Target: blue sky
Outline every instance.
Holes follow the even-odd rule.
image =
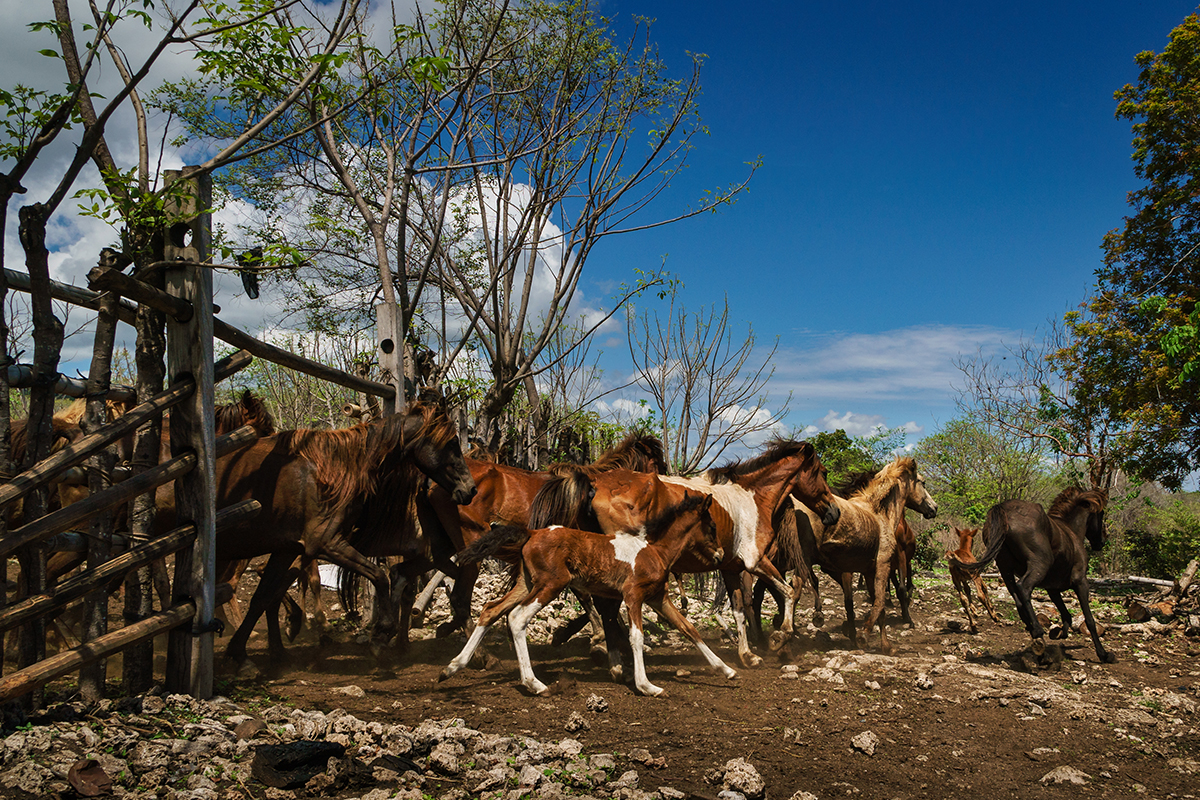
[[[1193,2],[1027,3],[723,3],[605,2],[601,9],[623,27],[636,15],[655,18],[651,36],[670,65],[687,66],[687,51],[707,54],[700,111],[712,134],[700,140],[688,173],[662,208],[696,199],[701,189],[729,184],[745,173],[743,163],[761,155],[764,164],[738,205],[719,214],[607,242],[592,255],[593,278],[623,280],[631,267],[655,268],[662,259],[683,278],[689,307],[719,302],[727,293],[733,318],[752,325],[760,341],[781,338],[771,400],[794,393],[788,424],[798,427],[910,426],[910,443],[954,417],[955,358],[1032,336],[1085,298],[1100,260],[1100,238],[1126,214],[1125,194],[1134,187],[1130,124],[1114,117],[1113,91],[1137,79],[1136,52],[1162,49],[1172,28],[1196,8]],[[624,346],[615,336],[606,343],[614,353]]]

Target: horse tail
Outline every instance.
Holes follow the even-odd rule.
[[[338,571],[338,597],[346,616],[353,619],[359,615],[358,599],[360,580],[360,576],[356,571],[340,567]]]
[[[535,529],[558,525],[585,530],[598,530],[591,502],[595,492],[591,480],[583,470],[573,470],[568,473],[552,476],[536,494],[530,506],[528,522],[530,528]]]
[[[519,526],[499,525],[492,528],[469,546],[460,551],[457,556],[457,561],[460,566],[476,563],[488,557],[494,557],[510,565],[520,564],[522,559],[522,549],[530,537],[530,530]]]
[[[778,550],[778,555],[773,560],[775,565],[781,572],[791,569],[804,569],[806,561],[799,539],[796,515],[796,511],[788,500],[787,508],[777,532],[776,543]]]
[[[991,507],[989,511],[983,528],[985,540],[988,544],[987,550],[982,555],[979,560],[972,562],[962,562],[952,553],[948,555],[947,559],[951,566],[970,574],[979,574],[995,559],[1004,545],[1009,529],[1007,515],[1001,505]]]

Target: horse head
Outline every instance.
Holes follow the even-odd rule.
[[[1106,541],[1105,511],[1107,503],[1107,492],[1101,489],[1085,493],[1089,511],[1085,531],[1088,542],[1093,552],[1098,553],[1104,548]]]
[[[406,415],[403,423],[405,440],[411,447],[410,453],[417,467],[449,493],[458,505],[469,504],[477,491],[475,483],[463,456],[454,425],[441,405],[419,402],[412,405]]]
[[[714,565],[720,564],[724,558],[724,551],[720,545],[718,528],[711,512],[714,500],[712,495],[703,493],[693,494],[685,491],[684,500],[673,510],[677,514],[681,514],[694,508],[697,516],[697,523],[691,526],[687,547],[694,550]]]
[[[915,460],[907,456],[899,459],[906,475],[911,479],[907,481],[907,494],[905,498],[906,507],[918,512],[926,519],[933,519],[937,513],[937,503],[926,488],[924,477],[919,473]]]
[[[796,476],[791,495],[819,515],[827,528],[835,525],[840,517],[840,508],[834,501],[834,494],[827,480],[827,471],[812,445],[803,441],[798,456],[801,460],[801,467]]]

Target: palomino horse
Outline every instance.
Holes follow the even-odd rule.
[[[841,583],[847,617],[843,630],[854,646],[858,645],[853,599],[855,573],[864,574],[872,593],[872,608],[865,623],[863,635],[868,636],[882,615],[886,586],[896,545],[895,532],[907,506],[929,518],[936,516],[937,504],[926,490],[915,461],[909,457],[901,457],[882,468],[867,486],[850,497],[835,500],[842,513],[837,526],[828,526],[800,501],[795,506],[796,533],[799,547],[816,597],[815,564]],[[880,624],[881,646],[884,652],[890,651],[884,627]],[[821,608],[817,604],[814,618]]]
[[[970,563],[975,561],[972,551],[973,539],[980,529],[976,528],[959,529],[953,528],[959,539],[959,548],[945,552],[945,557],[948,562],[950,576],[957,595],[968,617],[970,633],[977,633],[976,617],[971,601],[971,583],[975,585],[977,593],[992,620],[996,623],[1000,620],[988,596],[980,575],[967,572],[958,567],[956,563]]]
[[[760,665],[761,659],[750,651],[746,630],[740,574],[745,570],[768,578],[790,595],[790,589],[765,554],[773,542],[780,519],[790,507],[789,496],[800,496],[823,513],[831,526],[839,516],[825,477],[825,470],[810,443],[775,440],[759,456],[710,471],[700,478],[661,477],[661,482],[712,495],[729,517],[728,525],[718,521],[718,531],[725,558],[718,567],[731,596],[738,626],[739,656],[745,667]],[[589,478],[578,474],[549,482],[531,510],[531,519],[543,524],[554,520],[544,509],[559,509],[578,518],[586,516],[577,506],[586,504],[598,522],[598,532],[611,533],[638,529],[666,503],[658,487],[659,479],[618,469]],[[685,555],[676,566],[676,572],[708,572],[713,566]],[[786,616],[784,634],[791,634],[791,615]],[[574,498],[575,510],[562,498],[569,493]]]
[[[620,443],[605,453],[591,465],[553,465],[547,472],[535,472],[484,461],[465,459],[479,492],[468,505],[456,506],[442,489],[432,486],[428,494],[428,503],[454,551],[461,550],[488,532],[493,523],[530,527],[530,510],[535,497],[548,481],[564,474],[579,472],[586,475],[594,475],[617,469],[625,469],[640,472],[665,473],[667,469],[661,443],[655,436],[631,433]],[[478,566],[443,562],[438,568],[456,579],[450,598],[454,618],[438,627],[436,636],[443,637],[464,626],[469,619],[471,598],[478,573]],[[579,528],[593,528],[585,520],[556,518],[554,523]]]
[[[373,515],[390,508],[392,520],[407,519],[410,497],[423,486],[415,479],[398,486],[388,478],[412,465],[442,485],[457,502],[467,503],[476,490],[461,454],[454,426],[440,405],[430,403],[413,403],[407,412],[342,430],[294,430],[257,440],[253,445],[217,461],[218,503],[223,506],[255,498],[263,506],[258,516],[247,523],[220,532],[216,544],[219,563],[271,554],[243,621],[227,646],[227,655],[237,663],[245,660],[247,639],[259,617],[279,604],[295,573],[289,569],[297,557],[326,560],[372,580],[380,603],[390,598],[388,574],[360,551],[358,543],[372,532],[356,524],[371,505]],[[284,652],[277,619],[267,618],[271,656],[277,660]],[[379,619],[374,643],[386,643],[395,632],[395,613]],[[164,529],[172,525],[173,498],[160,509],[158,525]],[[400,534],[417,535],[402,525]]]
[[[994,560],[1033,642],[1032,651],[1040,657],[1046,650],[1045,632],[1034,611],[1030,595],[1035,587],[1046,589],[1062,618],[1061,638],[1065,638],[1071,628],[1071,616],[1063,601],[1062,592],[1069,588],[1075,592],[1098,657],[1102,663],[1115,663],[1116,657],[1103,648],[1090,607],[1087,571],[1088,557],[1084,539],[1096,552],[1103,548],[1105,541],[1104,514],[1108,499],[1105,490],[1085,490],[1070,486],[1059,494],[1047,512],[1038,504],[1022,500],[1008,500],[989,509],[985,525],[986,552],[977,562],[966,562],[950,557],[950,564],[970,574],[978,574]]]
[[[491,624],[507,614],[512,633],[523,685],[533,694],[545,694],[549,688],[533,675],[525,632],[530,620],[569,585],[592,595],[623,599],[629,614],[635,690],[645,695],[660,696],[665,691],[647,680],[643,655],[643,604],[647,602],[695,644],[710,665],[732,679],[737,675],[707,647],[692,624],[671,602],[666,590],[672,567],[683,557],[698,559],[713,567],[723,559],[714,517],[723,514],[710,495],[684,491],[682,500],[666,508],[636,532],[604,534],[559,527],[531,531],[513,526],[497,527],[460,554],[460,561],[471,562],[493,555],[518,567],[511,591],[485,607],[465,647],[442,672],[438,680],[445,680],[466,665]]]

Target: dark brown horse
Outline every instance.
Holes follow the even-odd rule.
[[[1040,657],[1046,650],[1045,632],[1034,611],[1030,595],[1034,588],[1045,588],[1063,620],[1060,637],[1065,638],[1071,628],[1071,617],[1062,598],[1062,591],[1074,590],[1098,657],[1102,663],[1115,663],[1116,657],[1103,648],[1091,610],[1087,577],[1088,556],[1085,541],[1097,552],[1103,548],[1105,541],[1104,514],[1108,499],[1106,491],[1070,487],[1058,495],[1047,512],[1038,504],[1022,500],[1005,501],[989,510],[984,529],[987,550],[977,562],[963,562],[951,556],[950,564],[969,574],[979,574],[992,560],[996,562],[1006,586],[1032,639],[1033,652]]]
[[[767,556],[783,514],[790,511],[791,496],[803,497],[835,524],[839,514],[825,478],[825,470],[810,443],[778,440],[768,443],[762,454],[709,471],[699,478],[654,477],[618,470],[588,478],[579,474],[549,482],[530,513],[535,525],[553,522],[555,513],[582,519],[590,514],[596,518],[598,532],[611,533],[637,529],[661,510],[666,501],[657,486],[659,482],[711,494],[728,515],[731,524],[718,528],[725,557],[719,568],[732,598],[739,635],[739,656],[744,666],[756,666],[762,659],[750,651],[745,625],[741,573],[746,570],[774,581],[786,594],[791,591]],[[685,555],[675,569],[681,572],[707,572],[713,567],[690,559]],[[785,620],[785,635],[791,634],[790,615]]]
[[[476,490],[461,454],[454,425],[441,407],[432,403],[414,403],[407,412],[342,430],[295,430],[260,439],[249,447],[217,461],[218,505],[225,506],[246,499],[256,499],[263,507],[258,516],[246,524],[220,532],[216,545],[219,563],[271,555],[242,623],[231,639],[226,653],[233,661],[244,661],[246,643],[259,616],[278,605],[295,575],[290,568],[298,557],[325,560],[372,580],[379,603],[390,601],[388,574],[358,548],[376,532],[358,524],[365,518],[387,518],[392,524],[388,531],[397,536],[417,536],[409,517],[410,501],[423,484],[404,469],[414,467],[443,486],[455,501],[467,503]],[[380,617],[373,643],[384,644],[395,634],[395,613]],[[268,617],[269,644],[273,658],[281,657],[284,650],[274,613]],[[166,530],[173,524],[173,497],[160,508],[158,526]],[[395,483],[396,473],[406,475],[405,482]]]
[[[711,495],[684,491],[682,500],[665,509],[636,532],[603,534],[562,527],[533,530],[504,525],[493,530],[459,555],[462,561],[472,562],[491,555],[518,566],[511,591],[485,607],[465,647],[442,672],[438,680],[445,680],[466,665],[491,624],[507,614],[519,663],[522,684],[533,694],[545,694],[548,688],[533,674],[526,638],[527,623],[569,585],[593,595],[623,600],[630,616],[629,636],[633,655],[634,686],[642,695],[659,696],[665,691],[647,680],[643,657],[643,603],[648,603],[695,643],[710,665],[732,679],[737,675],[708,648],[692,624],[672,604],[666,590],[671,571],[681,557],[700,559],[712,567],[723,560],[713,513],[721,514]]]

